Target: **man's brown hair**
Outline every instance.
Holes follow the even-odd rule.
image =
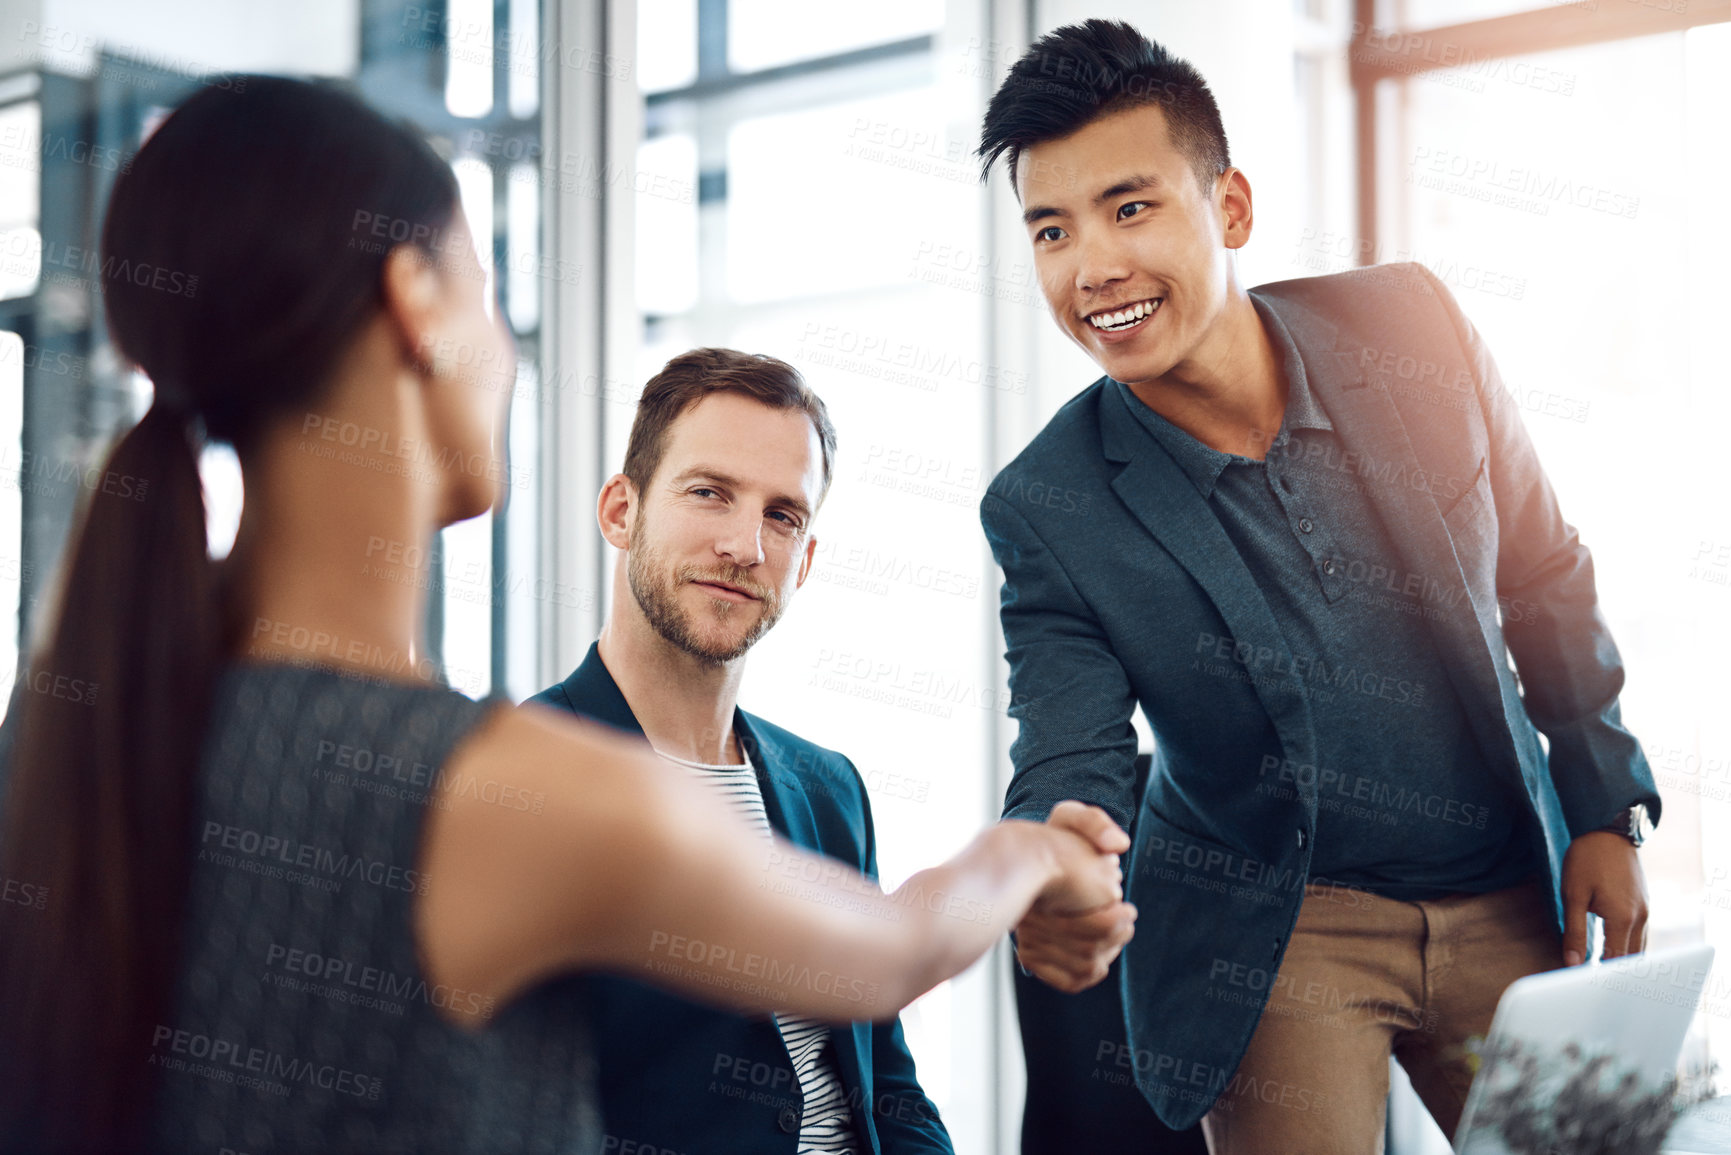
[[[808,416],[819,435],[822,453],[822,484],[818,498],[819,505],[827,493],[832,475],[836,435],[823,401],[811,390],[795,367],[776,358],[723,348],[696,348],[673,358],[645,384],[631,430],[622,471],[642,494],[664,455],[667,431],[685,410],[711,393],[737,393],[779,410],[799,410]]]

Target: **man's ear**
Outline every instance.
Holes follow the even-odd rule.
[[[817,541],[816,536],[807,537],[807,543],[801,561],[796,580],[796,589],[803,586],[812,567]]]
[[[1225,247],[1232,249],[1241,248],[1249,241],[1253,225],[1252,191],[1247,176],[1235,167],[1229,167],[1220,177],[1216,194],[1219,200]]]
[[[600,491],[597,506],[597,521],[603,537],[612,546],[622,551],[630,548],[630,531],[638,498],[635,486],[625,474],[619,473],[609,478]]]

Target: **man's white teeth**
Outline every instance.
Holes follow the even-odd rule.
[[[1153,313],[1158,307],[1159,299],[1148,300],[1109,314],[1090,315],[1089,320],[1098,329],[1109,331],[1126,327]]]

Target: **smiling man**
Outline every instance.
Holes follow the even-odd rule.
[[[1647,904],[1637,855],[1644,810],[1659,810],[1650,770],[1618,712],[1624,670],[1597,604],[1591,558],[1566,520],[1488,350],[1442,284],[1418,265],[1244,287],[1234,261],[1253,230],[1251,183],[1231,162],[1218,108],[1200,74],[1125,24],[1094,21],[1053,31],[1017,62],[989,105],[979,150],[987,169],[1005,159],[1052,317],[1106,374],[1069,401],[988,489],[981,520],[1005,577],[1001,606],[1018,734],[1005,814],[1040,819],[1063,797],[1096,802],[1136,836],[1127,890],[1145,929],[1124,951],[1120,987],[1127,1038],[1108,1016],[1067,1031],[1062,1009],[1021,985],[1032,1120],[1107,1149],[1164,1150],[1156,1133],[1099,1135],[1081,1109],[1088,1080],[1134,1081],[1162,1120],[1177,1128],[1201,1122],[1213,1153],[1379,1151],[1392,1053],[1444,1130],[1453,1132],[1471,1077],[1464,1042],[1485,1032],[1501,991],[1517,977],[1586,958],[1589,912],[1603,917],[1607,958],[1643,948]],[[1062,982],[1089,920],[1030,916],[1016,933],[1023,966]],[[1156,750],[1145,790],[1135,780],[1134,709],[1151,723]]]
[[[768,836],[771,830],[875,877],[875,834],[864,784],[850,760],[736,708],[747,652],[776,623],[813,564],[813,520],[830,484],[836,438],[824,405],[790,365],[775,359],[711,347],[679,355],[645,385],[629,438],[623,470],[605,483],[597,505],[601,532],[618,553],[610,612],[597,642],[570,677],[530,700],[643,734],[662,757],[687,767]],[[611,1149],[717,1153],[948,1153],[953,1149],[938,1113],[921,1089],[898,1020],[833,1027],[794,1016],[748,1017],[699,1005],[624,978],[573,979],[595,1025],[601,1106]]]

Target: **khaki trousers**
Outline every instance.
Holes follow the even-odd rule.
[[[1436,901],[1403,902],[1340,887],[1312,885],[1307,889],[1293,935],[1277,975],[1221,966],[1211,978],[1209,997],[1241,1002],[1270,987],[1270,999],[1237,1072],[1202,1124],[1211,1155],[1381,1155],[1391,1054],[1400,1061],[1429,1112],[1452,1139],[1472,1080],[1467,1040],[1487,1033],[1499,997],[1512,980],[1562,965],[1561,937],[1545,885],[1537,882],[1487,894],[1450,896]]]

